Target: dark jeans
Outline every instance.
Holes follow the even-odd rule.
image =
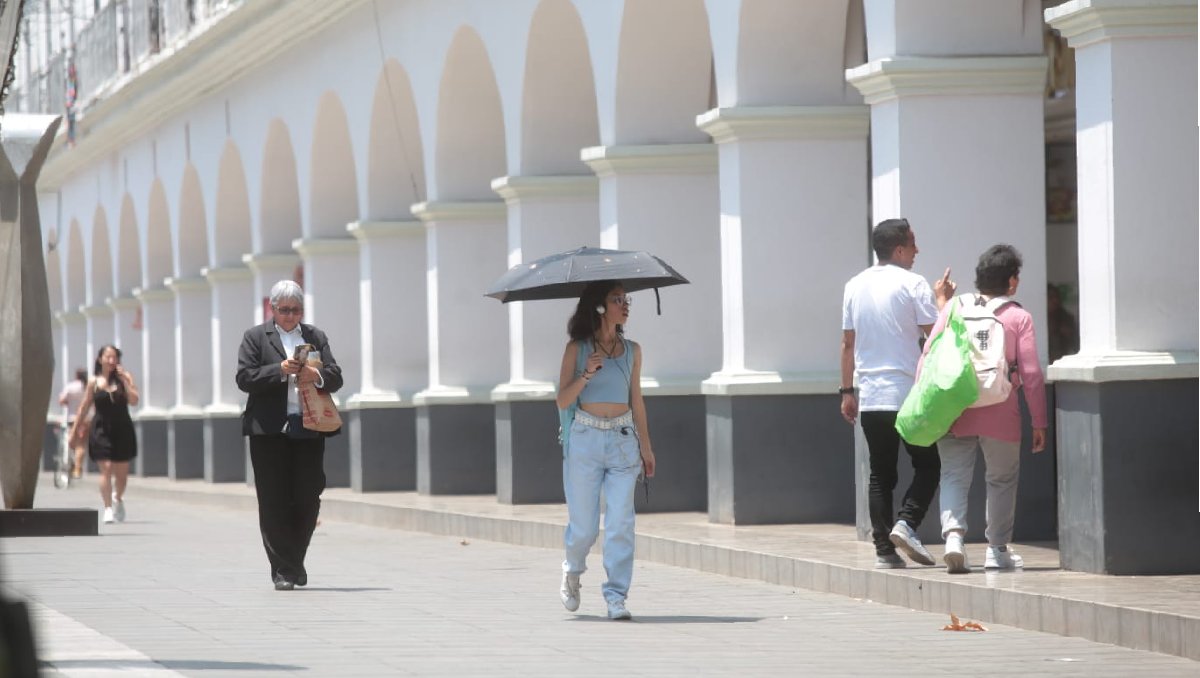
[[[279,577],[295,583],[299,578],[307,579],[304,561],[319,513],[320,499],[326,480],[323,468],[324,438],[306,439],[290,439],[283,434],[250,436],[250,451],[258,503],[260,529],[266,553],[270,562],[272,581]]]
[[[893,492],[898,481],[897,467],[899,447],[902,441],[895,427],[897,411],[869,411],[860,413],[861,424],[868,445],[870,466],[869,491],[869,511],[872,527],[872,538],[878,555],[892,554],[896,549],[888,538],[893,526]],[[940,478],[940,460],[936,446],[920,447],[904,442],[904,446],[910,457],[914,473],[912,481],[906,492],[897,519],[906,521],[914,530],[920,525],[933,499]]]

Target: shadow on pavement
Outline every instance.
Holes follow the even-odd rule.
[[[307,667],[292,665],[268,663],[206,660],[175,660],[165,659],[156,661],[148,660],[114,659],[97,659],[93,660],[81,659],[79,660],[62,660],[51,662],[41,662],[42,668],[69,669],[122,670],[153,669],[192,670],[215,670],[230,671],[234,670],[253,671],[305,671]]]
[[[637,623],[666,624],[723,624],[750,623],[762,621],[763,617],[741,617],[719,616],[689,615],[634,615],[632,622]],[[571,618],[570,621],[581,622],[598,622],[615,623],[606,616],[580,615]]]
[[[330,592],[352,593],[357,592],[390,591],[395,591],[391,588],[379,587],[319,587],[307,586],[305,587],[297,587],[294,591]]]

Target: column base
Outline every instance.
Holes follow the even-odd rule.
[[[645,399],[648,423],[658,466],[663,474],[650,480],[649,498],[640,486],[636,490],[635,506],[638,513],[694,511],[705,511],[708,504],[708,485],[709,473],[706,464],[706,439],[705,434],[706,408],[705,395],[656,395],[647,392]]]
[[[135,423],[138,437],[138,456],[134,458],[133,469],[134,475],[142,477],[168,476],[169,464],[169,436],[168,432],[169,422],[162,413],[143,411]]]
[[[497,498],[500,503],[515,504],[565,503],[562,470],[562,448],[557,439],[558,423],[557,406],[553,400],[532,400],[528,401],[502,401],[495,404],[496,486]]]
[[[1198,406],[1198,379],[1193,378],[1093,382],[1059,381],[1056,385],[1059,432],[1058,477],[1061,563],[1064,568],[1078,571],[1119,575],[1200,574],[1200,542],[1184,535],[1200,535],[1200,516],[1197,512],[1195,480],[1200,471],[1198,423],[1195,416]]]
[[[708,468],[709,521],[716,523],[751,524],[849,522],[854,518],[853,459],[847,454],[852,444],[852,431],[838,416],[836,395],[781,395],[707,396]]]
[[[462,404],[424,404],[416,406],[416,485],[418,493],[427,495],[450,494],[490,494],[496,492],[496,436],[495,407],[491,404],[466,403]]]
[[[195,479],[205,477],[205,437],[204,433],[205,423],[203,418],[188,415],[186,416],[177,416],[168,422],[168,443],[167,476],[172,480]]]
[[[349,486],[356,492],[397,491],[411,491],[416,489],[416,411],[412,406],[397,406],[350,409],[344,412],[349,449]]]
[[[338,435],[325,438],[324,457],[324,471],[326,478],[325,488],[350,488],[350,437],[347,433],[345,418],[347,413],[343,411],[343,427]]]
[[[209,483],[233,482],[243,482],[246,478],[246,463],[241,424],[240,411],[237,407],[214,409],[207,410],[204,422],[203,477]]]

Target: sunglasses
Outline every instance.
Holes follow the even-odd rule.
[[[298,315],[303,313],[303,307],[278,307],[274,309],[275,315]]]
[[[631,306],[632,302],[632,297],[628,295],[623,296],[614,296],[609,298],[609,302],[619,306]]]

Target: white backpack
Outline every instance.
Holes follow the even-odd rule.
[[[969,408],[983,407],[1005,402],[1012,391],[1011,372],[1006,356],[1006,342],[1004,328],[995,314],[1003,305],[1015,302],[1006,297],[995,297],[985,303],[981,297],[975,294],[966,294],[959,297],[961,316],[966,326],[971,348],[971,360],[976,373],[979,389],[979,398]]]

